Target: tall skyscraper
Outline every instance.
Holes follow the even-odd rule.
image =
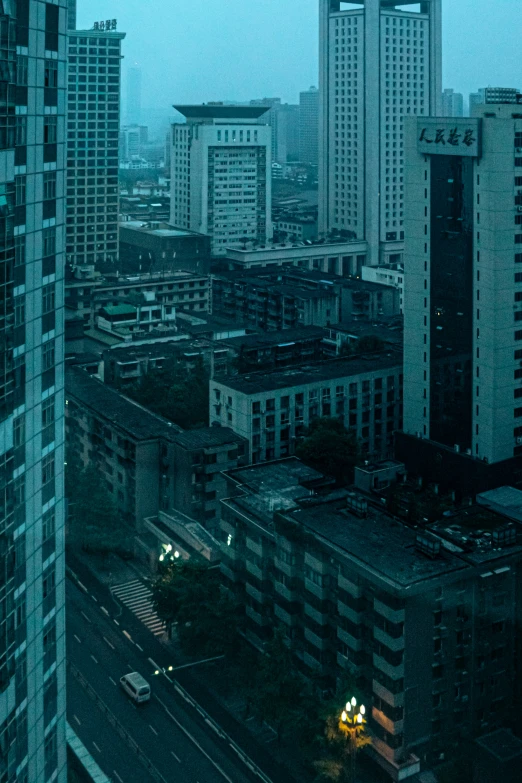
[[[67,1],[20,0],[0,3],[2,38],[2,88],[0,146],[0,249],[1,293],[0,326],[2,353],[0,377],[0,451],[1,473],[0,538],[0,778],[3,783],[66,783],[64,585],[64,506],[63,483],[64,446],[63,333],[64,216],[64,185]]]
[[[126,94],[127,98],[126,107],[126,123],[129,125],[140,124],[141,120],[142,106],[142,71],[137,65],[127,68],[127,87]]]
[[[76,30],[77,12],[77,0],[67,0],[68,16],[68,30]]]
[[[324,233],[332,229],[354,231],[358,239],[366,239],[369,247],[369,264],[397,262],[401,260],[403,249],[403,116],[440,114],[441,82],[441,0],[406,1],[398,8],[388,0],[355,0],[350,4],[339,0],[320,0],[320,27],[319,232]]]
[[[319,128],[319,93],[316,87],[312,87],[308,90],[300,93],[299,141],[299,162],[306,164],[317,165],[319,153],[319,140],[318,136]]]
[[[84,275],[90,274],[96,265],[115,262],[118,256],[119,162],[121,43],[124,33],[96,29],[87,31],[69,31],[68,88],[67,203],[67,260]],[[97,74],[93,77],[86,75],[92,70]]]
[[[475,109],[476,118],[464,119],[420,118],[407,121],[406,138],[405,271],[408,279],[405,291],[404,431],[493,464],[522,454],[522,270],[522,223],[522,99],[515,98],[512,103],[491,103]]]
[[[463,95],[460,93],[456,93],[452,88],[447,88],[443,91],[442,98],[442,103],[441,108],[443,117],[460,117],[464,116],[464,108]]]
[[[266,111],[266,107],[209,104],[200,106],[174,106],[176,110],[186,117],[187,123],[172,125],[171,172],[171,221],[173,225],[210,235],[213,255],[225,254],[226,248],[242,243],[243,239],[264,243],[272,237],[271,204],[271,128],[267,125],[259,125],[258,120]]]
[[[469,93],[469,116],[473,116],[474,107],[483,103],[484,103],[485,89],[481,88],[475,93]]]

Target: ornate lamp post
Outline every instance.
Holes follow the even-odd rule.
[[[366,712],[364,704],[357,706],[357,699],[353,697],[346,704],[341,716],[339,724],[339,728],[346,736],[349,743],[350,759],[350,777],[351,783],[355,783],[356,756],[358,747],[358,739],[364,728],[366,721],[364,717]]]

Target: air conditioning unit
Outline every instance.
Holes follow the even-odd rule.
[[[516,443],[518,444],[522,444],[522,437],[520,436],[519,435],[516,439]]]

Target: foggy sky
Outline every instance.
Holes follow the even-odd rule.
[[[123,45],[124,56],[123,74],[132,63],[140,64],[143,74],[143,107],[166,108],[168,114],[173,102],[198,103],[215,100],[242,100],[274,96],[293,103],[297,102],[299,91],[318,83],[318,0],[158,0],[78,0],[78,28],[90,29],[94,21],[117,17],[119,30],[128,33]],[[488,85],[522,87],[522,0],[443,0],[443,85],[464,93],[466,99],[469,92]]]

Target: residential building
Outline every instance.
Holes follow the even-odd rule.
[[[146,273],[168,273],[184,271],[200,274],[210,274],[210,240],[208,236],[191,231],[177,228],[166,223],[158,222],[129,221],[119,224],[119,235],[120,247],[119,268],[125,274]]]
[[[262,369],[270,370],[277,368],[316,361],[326,358],[326,347],[323,341],[329,333],[325,329],[313,326],[305,326],[300,328],[281,331],[252,334],[223,340],[219,343],[231,353],[230,364],[234,369],[236,373],[243,374]]]
[[[2,86],[0,150],[0,223],[2,302],[0,321],[2,348],[0,383],[0,451],[2,498],[0,513],[0,777],[3,783],[66,783],[65,612],[64,512],[63,371],[63,310],[65,175],[65,127],[68,2],[21,1],[0,4],[2,35]]]
[[[97,266],[107,263],[114,265],[118,257],[118,214],[119,210],[118,147],[120,115],[121,43],[126,34],[113,31],[95,29],[86,31],[69,30],[68,46],[67,175],[67,259],[70,264],[90,272]]]
[[[314,217],[308,216],[288,215],[275,222],[274,228],[278,233],[286,238],[295,242],[311,241],[317,239],[317,221]]]
[[[366,240],[369,246],[368,263],[372,265],[400,262],[402,258],[404,234],[403,196],[403,116],[440,114],[441,85],[441,0],[426,0],[420,4],[410,0],[397,6],[386,0],[359,0],[350,4],[335,0],[320,0],[320,26],[319,233],[326,233],[333,228],[352,230],[358,240]]]
[[[221,263],[226,264],[230,270],[237,270],[258,269],[267,267],[296,266],[306,269],[328,272],[346,277],[359,274],[363,265],[367,263],[368,253],[366,242],[348,241],[340,237],[336,240],[328,241],[315,241],[309,240],[303,245],[296,243],[284,243],[272,244],[264,243],[257,247],[245,244],[244,248],[227,248],[226,257]]]
[[[135,124],[122,127],[119,136],[119,151],[121,160],[130,160],[140,156],[144,150],[148,142],[148,127],[141,125]]]
[[[252,462],[263,462],[294,454],[297,441],[316,418],[335,416],[358,438],[363,453],[379,459],[389,456],[393,448],[393,433],[402,427],[402,354],[390,351],[347,359],[335,359],[307,365],[226,378],[214,378],[210,383],[210,423],[229,427],[248,441]]]
[[[417,531],[387,513],[380,502],[353,491],[328,493],[321,476],[295,460],[288,459],[230,471],[230,496],[224,500],[221,517],[222,573],[226,585],[244,611],[246,634],[259,647],[271,637],[275,625],[282,628],[300,670],[331,689],[347,671],[354,677],[364,700],[372,741],[369,751],[393,781],[400,781],[426,770],[455,744],[498,727],[508,720],[517,698],[519,677],[517,619],[520,608],[519,577],[522,549],[519,524],[476,506],[469,506]]]
[[[408,195],[405,209],[407,234],[405,266],[408,276],[404,308],[405,336],[405,405],[404,428],[415,451],[417,439],[430,441],[436,453],[440,444],[470,456],[470,471],[477,460],[492,464],[522,455],[522,372],[520,368],[522,357],[522,272],[517,271],[522,262],[522,99],[512,103],[492,103],[475,107],[475,118],[446,120],[440,118],[410,119],[405,125],[407,158],[405,173]]]
[[[319,92],[316,87],[310,87],[310,89],[300,93],[299,118],[299,163],[318,166],[319,147]]]
[[[250,101],[249,106],[264,107],[266,113],[257,120],[261,124],[268,124],[271,129],[272,162],[284,167],[288,161],[297,159],[299,150],[299,118],[300,106],[281,103],[281,98],[264,98]]]
[[[201,522],[206,528],[214,529],[219,521],[219,500],[226,495],[226,486],[220,471],[234,467],[248,459],[247,443],[230,429],[216,427],[184,432],[180,427],[153,413],[79,368],[70,366],[66,371],[66,437],[68,447],[82,463],[96,466],[122,517],[138,536],[144,531],[144,519],[158,515],[160,509],[167,513],[173,510],[186,514],[193,520]]]
[[[460,93],[456,93],[452,88],[448,88],[443,91],[441,109],[443,117],[463,117],[464,115],[463,95]]]
[[[474,116],[473,110],[475,106],[479,105],[484,103],[485,93],[485,88],[481,88],[475,93],[469,93],[469,116]]]
[[[201,106],[174,106],[187,119],[186,123],[172,125],[171,184],[171,225],[210,235],[213,255],[223,255],[228,247],[243,243],[243,239],[265,243],[272,237],[271,209],[271,151],[270,126],[256,123],[266,111],[266,107],[250,107],[209,104]]]
[[[126,111],[126,121],[128,125],[135,124],[139,125],[141,121],[142,97],[142,72],[140,67],[136,63],[127,68]]]
[[[400,312],[403,313],[404,297],[404,265],[399,263],[397,264],[385,264],[377,267],[371,266],[363,266],[361,272],[362,279],[366,281],[378,283],[384,285],[392,286],[398,289],[399,293],[399,302]]]

